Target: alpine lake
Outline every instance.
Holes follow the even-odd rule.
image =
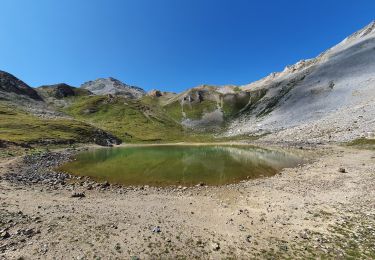
[[[297,166],[305,161],[303,156],[285,150],[263,148],[246,145],[139,145],[108,148],[102,148],[90,150],[77,154],[72,161],[65,163],[57,170],[80,176],[88,176],[97,181],[107,181],[111,183],[129,186],[141,186],[146,185],[159,187],[176,186],[212,185],[213,186],[237,183],[243,180],[273,176],[284,168]]]

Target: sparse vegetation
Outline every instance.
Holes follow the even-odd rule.
[[[192,105],[184,105],[183,108],[187,118],[195,120],[201,119],[205,113],[213,112],[213,111],[217,109],[217,103],[213,101],[209,100],[204,100],[200,102]]]
[[[243,109],[248,104],[251,97],[249,93],[246,94],[248,95],[236,96],[238,95],[233,95],[225,97],[226,96],[223,97],[222,108],[223,113],[226,118],[229,118],[235,115]]]
[[[358,146],[367,147],[371,147],[375,149],[375,139],[361,138],[354,140],[347,144],[350,146]]]

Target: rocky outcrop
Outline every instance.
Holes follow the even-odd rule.
[[[99,129],[97,129],[93,136],[93,140],[92,141],[97,144],[103,146],[110,146],[117,145],[121,144],[122,141],[120,139],[113,135],[109,133]]]
[[[58,83],[60,84],[49,85],[45,85],[41,86],[36,89],[40,95],[41,96],[45,99],[47,98],[62,99],[67,97],[76,96],[83,96],[92,94],[89,90],[77,88],[64,83]]]
[[[93,81],[89,81],[81,85],[81,89],[85,89],[90,91],[96,95],[104,95],[109,94],[123,96],[132,99],[136,99],[140,98],[147,93],[141,88],[125,84],[118,80],[110,77],[111,78],[100,78]]]
[[[151,90],[146,94],[153,97],[159,97],[163,96],[162,92],[160,90],[152,89],[154,90]]]
[[[1,94],[5,95],[11,93],[24,96],[38,101],[42,100],[42,99],[36,91],[25,83],[17,78],[11,74],[4,71],[0,71],[0,96]]]
[[[245,91],[236,86],[222,86],[202,85],[188,90],[170,99],[164,107],[168,111],[185,127],[197,130],[213,130],[218,131],[222,130],[226,122],[237,116],[239,112],[246,109],[258,100],[258,91]]]

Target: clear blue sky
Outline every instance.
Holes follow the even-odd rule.
[[[245,84],[258,79],[274,71],[281,71],[285,65],[292,64],[301,59],[313,57],[375,19],[375,0],[316,0],[312,1],[292,0],[279,1],[223,0],[36,0],[1,0],[0,10],[0,69],[10,72],[32,86],[64,82],[77,86],[86,81],[98,78],[111,76],[129,84],[137,85],[147,90],[154,88],[173,91],[179,91],[201,84]]]

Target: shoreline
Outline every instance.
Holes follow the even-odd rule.
[[[122,187],[115,185],[92,187],[85,184],[85,178],[76,179],[74,186],[69,182],[57,189],[47,184],[15,184],[3,179],[4,172],[22,170],[12,163],[0,165],[0,187],[3,191],[0,196],[2,201],[0,218],[2,233],[9,233],[9,238],[0,238],[0,259],[66,257],[88,259],[98,257],[111,258],[135,257],[146,259],[162,257],[169,258],[234,258],[298,257],[316,257],[320,256],[343,257],[354,249],[341,244],[341,233],[348,232],[343,225],[375,226],[373,219],[374,193],[372,188],[375,184],[374,165],[375,151],[336,146],[322,146],[317,148],[303,147],[317,151],[316,158],[307,164],[294,168],[288,168],[273,177],[254,179],[231,185],[164,189],[153,187]],[[373,252],[371,248],[362,248],[368,244],[357,240],[361,247],[356,248],[356,253]],[[72,198],[72,193],[85,193],[85,198]],[[361,234],[369,243],[373,241],[372,234]],[[346,168],[346,173],[339,173],[339,167]],[[11,226],[6,220],[10,218],[14,221]],[[345,233],[353,243],[352,236]],[[78,149],[91,149],[86,147]]]
[[[10,181],[23,182],[23,184],[33,184],[41,182],[54,184],[55,176],[64,181],[62,187],[53,187],[56,189],[64,188],[66,182],[70,181],[72,182],[83,179],[91,185],[97,187],[111,185],[121,188],[137,189],[145,186],[158,189],[174,190],[177,187],[188,189],[201,186],[210,187],[218,187],[233,186],[253,179],[264,178],[268,178],[273,176],[264,177],[260,176],[255,178],[245,179],[236,182],[219,185],[210,185],[204,184],[190,185],[186,186],[182,184],[159,186],[154,186],[150,184],[138,185],[129,185],[121,183],[108,183],[106,180],[82,175],[77,175],[67,172],[58,170],[62,165],[74,159],[75,156],[81,153],[98,149],[111,149],[131,147],[169,146],[243,146],[266,150],[287,152],[294,156],[301,157],[301,162],[294,167],[286,167],[293,168],[310,163],[317,157],[317,149],[312,147],[298,148],[291,146],[284,147],[276,145],[269,146],[258,144],[240,142],[230,143],[226,142],[206,143],[180,143],[152,144],[123,144],[110,147],[105,147],[97,145],[86,145],[75,148],[59,148],[35,154],[18,156],[7,162],[7,164],[15,162],[14,167],[18,168],[18,172],[24,172],[27,174],[19,174],[12,172],[6,174],[6,180]],[[36,175],[37,182],[33,179],[28,179],[25,175]],[[61,174],[65,175],[62,179]],[[33,171],[28,171],[30,169]]]

